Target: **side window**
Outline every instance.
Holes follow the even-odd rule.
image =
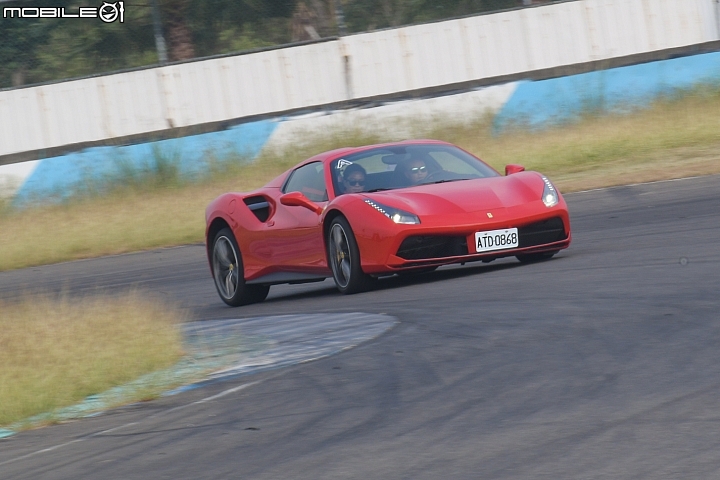
[[[298,192],[302,192],[310,201],[318,202],[327,200],[327,192],[325,184],[323,164],[319,162],[314,162],[301,167],[292,172],[283,190],[283,193]]]

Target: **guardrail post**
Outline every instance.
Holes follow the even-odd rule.
[[[151,0],[151,9],[156,47],[158,55],[158,61],[162,66],[168,62],[166,45],[164,37],[162,33],[161,23],[159,9],[156,0]]]

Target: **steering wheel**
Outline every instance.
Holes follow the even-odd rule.
[[[430,173],[423,179],[421,183],[425,184],[427,183],[431,183],[445,179],[446,173],[448,173],[443,170],[439,170]]]

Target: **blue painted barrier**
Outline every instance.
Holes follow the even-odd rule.
[[[57,157],[43,159],[20,187],[14,198],[14,204],[19,207],[38,200],[61,200],[96,187],[100,187],[107,182],[149,172],[153,173],[162,168],[175,169],[181,178],[201,175],[211,168],[213,162],[222,163],[239,158],[250,161],[256,157],[277,126],[276,121],[260,121],[235,126],[227,130],[133,145],[95,147]]]
[[[549,126],[573,121],[588,113],[627,112],[646,106],[655,99],[682,91],[704,83],[720,83],[720,52],[710,53],[605,70],[539,81],[521,81],[514,94],[495,117],[494,126],[496,133],[513,126],[532,127]]]

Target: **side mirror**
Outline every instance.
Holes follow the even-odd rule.
[[[319,215],[323,210],[323,208],[310,201],[307,197],[300,192],[292,192],[285,194],[280,197],[280,203],[287,206],[300,206],[308,209],[314,212]]]
[[[525,167],[521,165],[515,164],[509,164],[505,166],[505,176],[525,171]]]

